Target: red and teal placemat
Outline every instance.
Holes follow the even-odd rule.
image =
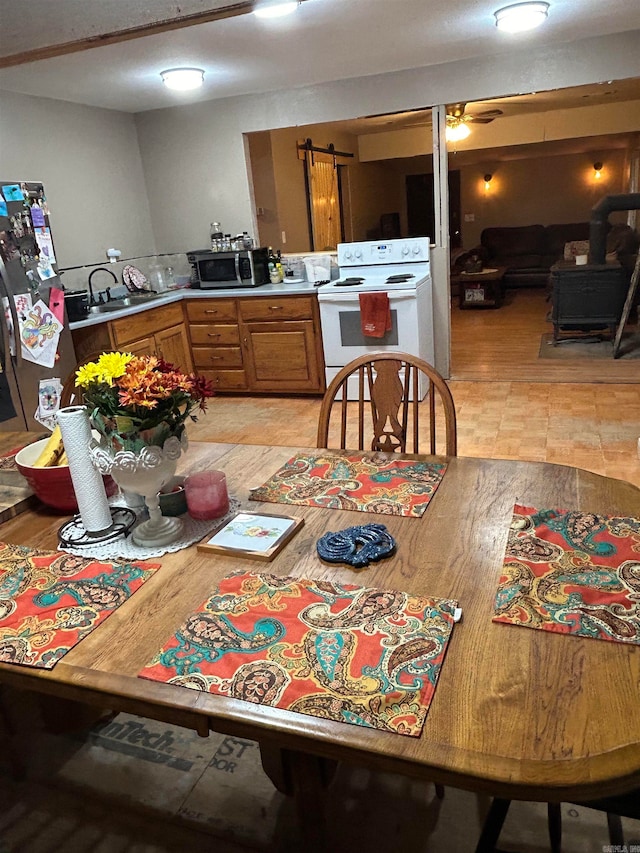
[[[224,577],[215,593],[191,616],[140,673],[140,677],[323,718],[419,737],[434,693],[454,623],[455,601],[407,595],[402,592],[247,572]]]
[[[640,645],[640,520],[632,517],[612,517],[562,509],[538,509],[515,505],[502,572],[496,596],[494,621],[556,632]]]
[[[393,454],[367,453],[341,455],[326,453],[315,454],[300,453],[293,457],[260,487],[252,490],[249,500],[312,506],[377,513],[418,517],[422,516],[442,479],[446,470],[446,464],[393,458]]]
[[[48,552],[0,542],[0,662],[50,669],[72,648],[132,595],[160,566],[156,563],[106,563],[61,552]]]

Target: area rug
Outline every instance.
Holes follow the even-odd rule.
[[[446,463],[434,463],[393,458],[393,454],[364,453],[341,455],[324,452],[316,454],[296,454],[265,483],[251,492],[250,500],[283,503],[415,517],[422,517],[446,470]]]
[[[0,662],[50,669],[72,648],[132,595],[160,566],[156,563],[107,563],[63,553],[43,551],[13,544],[0,543]]]
[[[564,339],[561,339],[557,346],[553,346],[553,333],[542,334],[538,358],[565,361],[572,361],[578,359],[613,360],[613,343],[606,331],[602,335],[606,340],[598,340],[598,333],[594,333],[585,340],[573,339],[567,334],[563,333]],[[640,332],[624,332],[620,345],[617,360],[629,360],[640,359]]]
[[[323,718],[418,737],[422,731],[454,624],[455,601],[408,595],[402,592],[241,571],[223,579],[215,593],[197,610],[140,673],[141,677]]]
[[[561,509],[538,509],[515,505],[499,586],[496,595],[494,621],[554,632],[640,645],[640,520],[632,517],[612,517]]]

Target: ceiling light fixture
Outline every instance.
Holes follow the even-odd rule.
[[[281,0],[275,0],[275,3],[270,0],[266,2],[260,2],[256,3],[253,9],[253,13],[258,17],[263,18],[275,18],[284,16],[290,14],[295,11],[300,4],[301,0],[286,0],[286,3]]]
[[[470,134],[470,129],[464,122],[458,119],[454,119],[453,121],[448,122],[445,131],[445,137],[447,141],[456,142],[466,139]]]
[[[504,7],[495,12],[496,26],[505,32],[514,33],[522,32],[535,28],[544,22],[548,16],[549,2],[523,2]]]
[[[204,75],[204,70],[196,68],[175,68],[160,72],[161,77],[165,85],[172,90],[185,91],[198,88],[203,85]]]

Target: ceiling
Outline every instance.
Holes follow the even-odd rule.
[[[474,0],[304,0],[293,16],[267,22],[250,14],[251,0],[232,3],[226,0],[128,0],[126,21],[122,21],[123,0],[29,0],[29,15],[18,15],[16,0],[0,0],[0,89],[133,113],[187,103],[281,90],[524,49],[640,29],[640,4],[633,0],[551,0],[548,21],[536,31],[511,37],[496,30],[493,11],[506,3]],[[640,98],[640,81],[619,81],[611,84],[545,94],[554,107],[541,106],[542,96],[501,99],[499,106],[507,114],[603,101]],[[191,65],[205,69],[205,86],[196,93],[173,93],[161,85],[159,72],[167,67]],[[389,129],[389,116],[366,119],[360,126],[370,132]],[[406,122],[428,121],[427,114],[411,113],[400,116]],[[84,50],[87,40],[108,42]],[[151,24],[155,34],[141,36]],[[488,108],[476,102],[472,110]]]

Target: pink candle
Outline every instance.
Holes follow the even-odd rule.
[[[226,514],[229,509],[229,499],[224,471],[214,471],[199,472],[188,476],[185,481],[184,485],[189,515],[193,518],[198,520],[217,518]]]

